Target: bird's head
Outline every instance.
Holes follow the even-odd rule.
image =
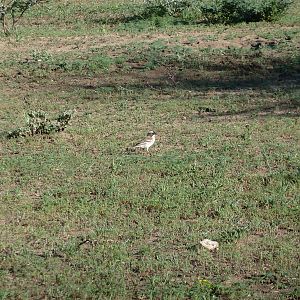
[[[151,137],[157,134],[155,133],[157,132],[155,132],[152,130],[148,132],[147,136],[151,136]]]

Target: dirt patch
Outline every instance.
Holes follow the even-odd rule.
[[[279,44],[280,40],[276,39],[268,40],[252,34],[248,35],[246,33],[243,37],[228,39],[225,34],[220,34],[213,32],[206,32],[199,34],[199,32],[177,32],[172,34],[156,33],[151,34],[147,33],[137,35],[129,34],[110,33],[109,35],[97,36],[56,37],[49,37],[28,38],[26,41],[16,42],[11,39],[0,41],[0,51],[3,52],[3,58],[8,57],[8,54],[12,52],[21,53],[21,55],[33,50],[46,51],[49,53],[56,54],[76,51],[77,52],[85,52],[95,48],[113,47],[118,47],[129,44],[133,44],[143,42],[150,44],[158,40],[163,40],[167,42],[171,45],[186,45],[197,48],[234,48],[251,47],[251,44],[259,43],[263,45]]]

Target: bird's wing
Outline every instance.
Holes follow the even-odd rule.
[[[146,147],[148,143],[148,141],[143,141],[145,142],[141,142],[134,147]]]

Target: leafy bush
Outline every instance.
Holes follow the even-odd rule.
[[[200,9],[204,18],[208,21],[214,23],[223,23],[228,24],[233,23],[246,22],[271,21],[275,19],[283,13],[291,3],[293,1],[287,0],[215,0],[213,1],[205,1],[200,4]]]
[[[9,132],[7,136],[9,138],[13,138],[31,136],[37,134],[49,134],[52,132],[56,132],[63,131],[69,123],[74,113],[73,111],[66,111],[60,114],[56,119],[52,120],[48,119],[44,111],[32,111],[27,114],[27,121],[25,127],[18,128],[14,130]]]
[[[162,16],[169,15],[175,17],[179,17],[193,21],[206,21],[212,23],[224,23],[226,24],[242,22],[255,22],[264,20],[269,21],[274,20],[284,12],[292,2],[292,0],[145,0],[145,16]]]
[[[190,5],[191,1],[189,0],[145,0],[146,10],[146,15],[150,15],[163,16],[168,14],[169,15],[174,16],[178,15],[185,9]]]

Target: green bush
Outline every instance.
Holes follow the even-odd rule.
[[[292,0],[147,0],[145,3],[145,7],[144,16],[164,16],[169,15],[173,17],[178,17],[192,21],[205,21],[211,23],[223,23],[228,24],[233,23],[246,22],[271,21],[279,17],[288,7],[292,2]]]
[[[190,0],[146,0],[145,3],[146,7],[145,12],[146,15],[165,16],[165,15],[178,16],[182,13],[183,10],[190,6],[191,2]]]
[[[228,24],[232,23],[247,22],[270,21],[274,20],[280,16],[287,8],[291,3],[293,1],[287,0],[216,0],[212,1],[205,1],[200,4],[200,8],[203,18],[207,21],[213,23],[223,23]]]
[[[26,126],[18,128],[9,132],[7,136],[9,138],[16,138],[21,137],[32,136],[36,134],[49,134],[53,132],[58,132],[63,131],[69,123],[74,113],[73,111],[66,111],[60,114],[56,119],[52,120],[48,119],[47,114],[43,111],[32,111],[27,114]]]

